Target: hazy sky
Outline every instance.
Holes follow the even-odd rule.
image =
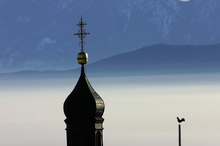
[[[132,146],[136,145],[143,146],[149,145],[154,146],[160,146],[165,145],[176,146],[178,143],[178,124],[176,118],[177,116],[186,118],[186,122],[182,124],[182,145],[193,146],[197,145],[204,146],[210,145],[214,146],[218,146],[220,142],[219,136],[220,130],[218,123],[220,123],[220,118],[218,115],[220,112],[220,93],[219,74],[210,74],[208,75],[196,74],[194,75],[150,76],[134,77],[91,78],[89,78],[91,83],[98,94],[102,97],[105,102],[106,108],[104,114],[104,146],[110,146],[114,145],[119,146]],[[66,138],[63,108],[63,102],[76,84],[77,78],[73,79],[65,79],[49,80],[3,81],[0,82],[0,108],[1,106],[0,115],[1,122],[0,139],[0,145],[5,146],[44,146],[53,145],[55,146],[66,145]]]

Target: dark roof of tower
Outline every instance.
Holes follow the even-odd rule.
[[[104,102],[102,99],[95,91],[92,87],[87,78],[85,74],[84,65],[82,65],[80,78],[79,79],[75,87],[68,97],[67,98],[64,103],[64,112],[68,120],[69,119],[85,119],[98,117],[102,117],[104,110]]]

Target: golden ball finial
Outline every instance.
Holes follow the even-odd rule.
[[[88,61],[88,54],[84,52],[80,52],[79,54],[78,52],[78,58],[77,56],[78,62],[78,63],[82,65],[87,63]]]

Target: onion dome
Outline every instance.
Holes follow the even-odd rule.
[[[68,97],[67,98],[64,103],[64,112],[66,116],[70,121],[78,119],[86,119],[102,117],[104,110],[104,102],[102,99],[96,92],[92,87],[87,78],[85,74],[84,65],[82,65],[80,78],[79,79],[75,87]]]

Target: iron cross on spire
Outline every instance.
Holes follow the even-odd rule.
[[[80,38],[81,41],[80,42],[81,51],[84,52],[84,48],[83,48],[85,44],[83,39],[87,36],[85,35],[89,35],[89,33],[85,32],[84,28],[85,24],[86,26],[87,24],[83,22],[82,17],[81,18],[81,19],[79,23],[76,25],[80,27],[79,31],[78,32],[78,33],[73,34],[76,35]]]

